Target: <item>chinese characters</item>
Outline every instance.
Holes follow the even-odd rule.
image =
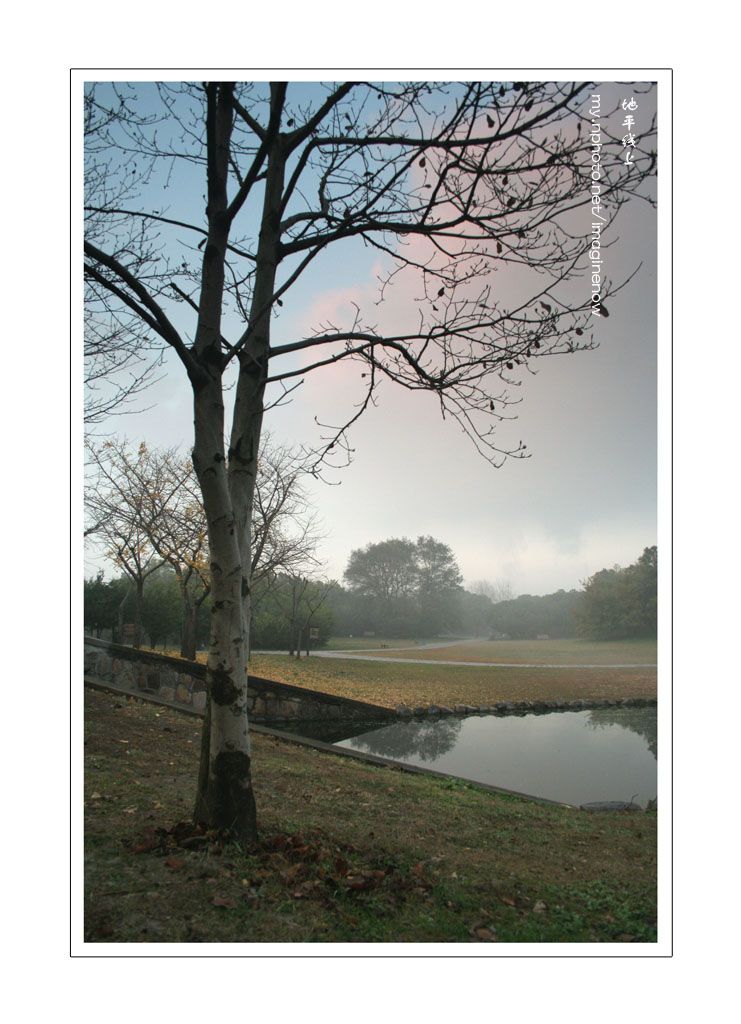
[[[632,132],[635,125],[635,119],[632,113],[639,106],[632,95],[630,99],[622,99],[621,106],[622,110],[628,112],[625,117],[622,123],[622,127],[627,128],[628,132],[622,137],[622,146],[627,152],[624,162],[629,169],[633,168],[634,160],[634,151],[638,137]]]

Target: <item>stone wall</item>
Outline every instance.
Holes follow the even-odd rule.
[[[106,683],[133,695],[144,695],[202,711],[206,703],[206,666],[85,636],[84,641],[84,676],[89,682]],[[248,713],[252,721],[288,722],[292,721],[359,720],[377,721],[396,718],[395,712],[390,709],[298,687],[250,675],[248,682]]]

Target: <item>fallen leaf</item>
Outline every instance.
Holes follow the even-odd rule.
[[[227,908],[230,909],[236,909],[237,905],[236,900],[230,897],[218,894],[213,897],[212,903],[214,906]]]
[[[508,897],[504,896],[502,898],[502,902],[509,906],[513,907],[516,905],[514,900]]]
[[[543,913],[547,909],[544,901],[539,900],[535,904],[533,908],[533,913]]]
[[[185,861],[171,856],[166,859],[165,863],[167,866],[174,870],[182,869],[185,865]]]

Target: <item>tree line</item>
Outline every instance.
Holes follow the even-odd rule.
[[[656,636],[657,548],[646,548],[634,565],[600,570],[583,583],[583,589],[514,597],[508,583],[479,580],[468,591],[451,547],[431,536],[392,538],[352,550],[344,574],[344,585],[318,576],[316,519],[301,488],[301,469],[293,455],[266,442],[261,460],[254,530],[256,542],[252,582],[251,649],[285,650],[295,655],[325,646],[330,637],[426,638],[461,635],[497,639],[576,638],[608,640]],[[197,647],[207,644],[213,608],[209,582],[209,550],[199,503],[189,484],[192,472],[186,460],[171,451],[150,450],[143,444],[133,453],[125,442],[107,442],[99,449],[90,448],[97,471],[89,486],[91,532],[108,544],[107,557],[122,573],[108,582],[101,573],[85,582],[85,628],[136,645],[179,647],[182,656],[194,660]]]
[[[338,635],[376,634],[393,638],[456,635],[520,639],[535,639],[539,637],[606,640],[656,636],[657,547],[646,548],[634,565],[601,570],[584,582],[581,590],[560,590],[552,594],[512,596],[510,585],[479,580],[469,590],[463,589],[461,572],[451,548],[434,538],[421,536],[414,542],[406,538],[393,538],[352,551],[344,574],[345,588],[335,587],[330,600]]]
[[[210,594],[199,604],[194,622],[187,631],[188,649],[184,652],[186,625],[180,587],[172,568],[164,565],[148,576],[142,591],[140,623],[141,629],[138,638],[131,632],[135,589],[126,573],[106,580],[102,571],[84,582],[84,625],[88,634],[121,643],[129,643],[170,652],[180,651],[181,656],[194,659],[198,650],[205,650],[208,644],[212,606]],[[253,649],[284,650],[295,655],[324,647],[333,633],[334,619],[327,597],[334,584],[281,573],[260,580],[255,587],[252,628]]]

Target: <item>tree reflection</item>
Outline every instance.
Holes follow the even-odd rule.
[[[636,733],[644,739],[653,756],[657,759],[657,711],[656,707],[642,708],[602,708],[592,710],[589,714],[589,725],[593,728],[603,728],[610,725],[616,725]]]
[[[352,748],[388,758],[398,760],[413,756],[425,761],[433,761],[450,751],[456,743],[463,719],[457,718],[436,719],[432,718],[396,723],[363,738],[354,739]]]

